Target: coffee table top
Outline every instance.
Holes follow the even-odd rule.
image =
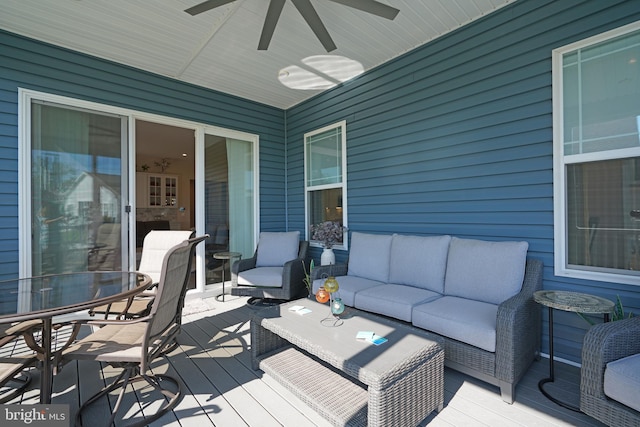
[[[310,299],[305,298],[265,309],[256,312],[253,321],[299,347],[368,384],[392,381],[412,365],[417,366],[444,348],[443,340],[438,336],[402,323],[347,307],[340,317],[343,321],[340,326],[327,326],[333,323],[321,321],[331,315],[329,306],[318,303]],[[356,336],[359,331],[370,331],[380,336],[385,337],[388,341],[378,346],[366,341],[357,340]],[[292,306],[304,306],[312,312],[302,315],[289,310]]]

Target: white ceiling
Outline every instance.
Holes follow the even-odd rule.
[[[257,47],[269,0],[240,0],[195,16],[188,15],[184,10],[201,2],[201,0],[0,0],[0,28],[12,32],[194,84],[281,108],[288,108],[316,94],[318,90],[296,90],[285,87],[278,80],[279,70],[291,65],[302,65],[302,59],[327,53],[292,3],[287,1],[267,51],[258,51]],[[326,0],[311,1],[338,48],[330,54],[343,56],[359,62],[368,70],[516,0],[379,0],[400,10],[395,20],[391,21]]]
[[[187,160],[194,161],[195,157],[195,133],[193,129],[188,129],[140,120],[136,120],[136,155],[144,157],[149,157],[166,158],[174,160]]]

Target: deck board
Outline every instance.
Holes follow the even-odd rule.
[[[246,298],[229,297],[224,304],[208,297],[205,311],[185,309],[182,332],[178,339],[179,346],[169,353],[168,357],[155,360],[151,371],[178,377],[183,385],[184,396],[172,412],[150,424],[154,426],[207,427],[245,426],[254,427],[275,426],[310,427],[314,426],[327,427],[329,423],[289,391],[267,375],[251,369],[249,322],[254,310],[245,304]],[[534,363],[516,388],[516,399],[512,406],[503,402],[498,388],[450,369],[445,368],[445,408],[439,413],[432,413],[420,426],[485,426],[490,425],[513,426],[587,426],[598,427],[603,425],[585,415],[570,411],[552,403],[539,392],[537,382],[548,375],[548,359],[543,359]],[[118,370],[93,362],[83,361],[68,363],[54,379],[53,403],[68,404],[73,418],[80,403],[117,375]],[[557,363],[555,368],[558,387],[563,396],[578,399],[579,369],[569,365]],[[129,394],[123,405],[138,416],[144,411],[154,410],[145,401],[146,389]],[[34,404],[38,401],[39,374],[33,369],[33,381],[25,394],[10,403]],[[87,415],[88,425],[98,425],[98,420],[108,420],[110,408],[105,403],[95,406]]]

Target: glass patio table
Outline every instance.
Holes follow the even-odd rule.
[[[40,403],[47,404],[51,403],[52,376],[52,329],[54,316],[84,311],[94,307],[128,298],[149,288],[152,284],[151,278],[143,273],[124,271],[112,271],[108,272],[90,271],[0,281],[0,289],[3,295],[0,305],[0,323],[13,323],[37,320],[41,321],[41,346],[36,344],[31,331],[27,333],[26,340],[30,347],[37,352],[41,370],[40,393]],[[69,340],[74,339],[74,333]]]

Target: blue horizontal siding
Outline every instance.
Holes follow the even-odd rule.
[[[544,288],[590,292],[613,299],[619,293],[629,308],[640,314],[640,287],[562,278],[553,275],[553,167],[551,65],[552,49],[640,19],[640,1],[545,1],[521,0],[421,47],[287,111],[289,222],[304,223],[303,134],[339,120],[347,120],[348,223],[351,231],[429,235],[442,234],[490,240],[526,240],[530,246],[529,255],[544,261]],[[574,314],[556,315],[556,355],[579,362],[581,341],[588,324]],[[545,338],[544,351],[548,351],[546,310],[542,328]],[[346,251],[336,251],[339,261],[347,257]],[[319,259],[319,250],[313,249],[312,255]]]
[[[279,109],[174,80],[125,66],[36,41],[0,30],[0,197],[0,279],[17,277],[18,271],[18,87],[85,100],[257,134],[260,142],[260,162],[262,202],[260,208],[265,215],[261,218],[261,229],[282,230],[286,229],[284,134],[284,111]]]

